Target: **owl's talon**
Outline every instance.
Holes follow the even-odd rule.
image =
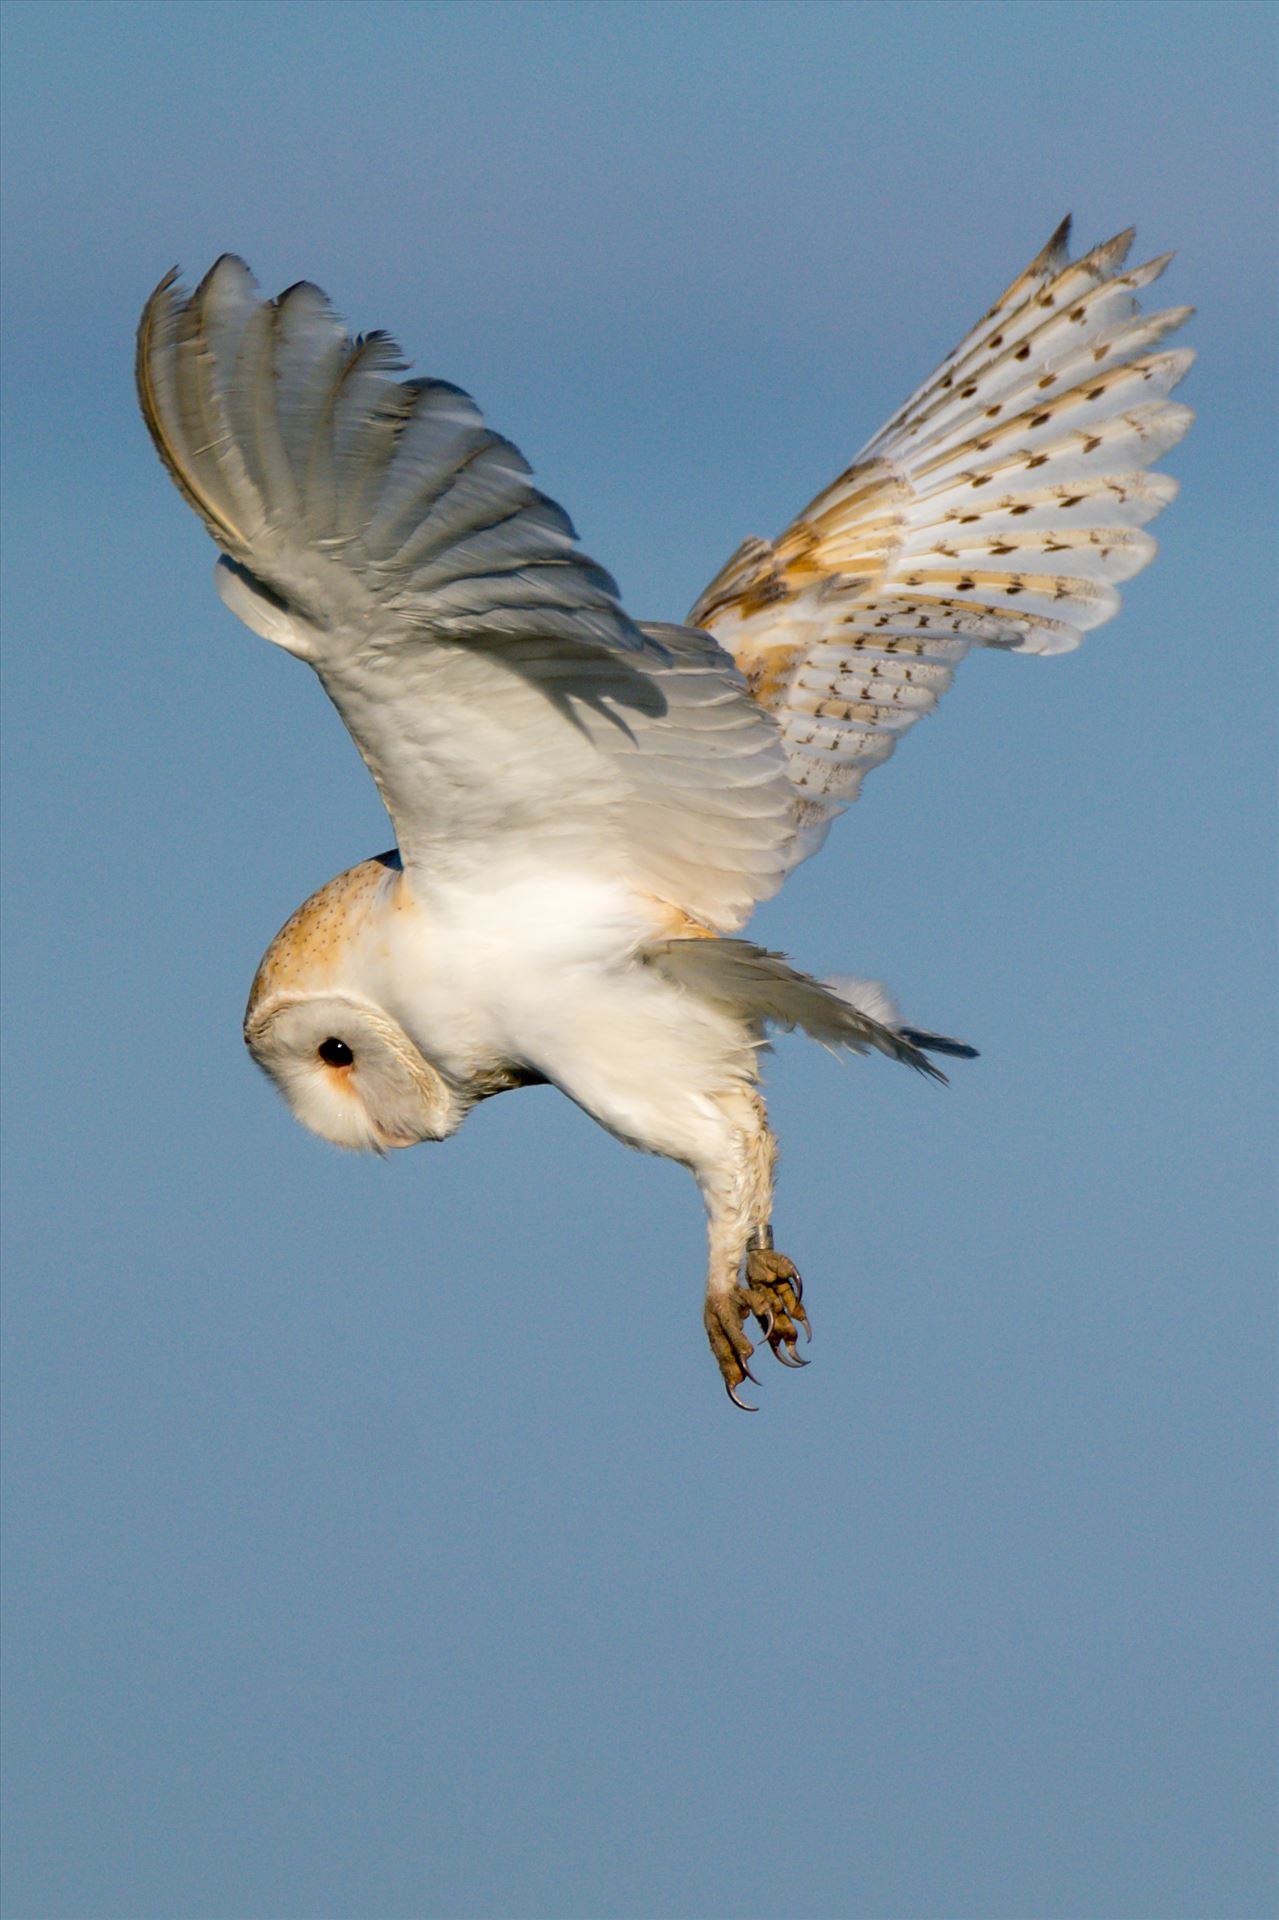
[[[808,1364],[796,1352],[799,1328],[803,1326],[807,1340],[811,1341],[811,1326],[801,1301],[802,1285],[798,1271],[790,1258],[770,1247],[750,1249],[746,1258],[746,1284],[742,1290],[766,1340],[777,1361],[794,1371]]]
[[[747,1379],[758,1385],[748,1365],[755,1349],[746,1333],[744,1324],[748,1307],[740,1288],[726,1293],[708,1294],[704,1309],[704,1323],[709,1341],[730,1398],[744,1411],[757,1411],[738,1397],[737,1390]]]
[[[748,1363],[755,1349],[745,1331],[745,1320],[753,1315],[775,1359],[792,1371],[810,1364],[796,1353],[800,1325],[811,1341],[811,1326],[795,1291],[798,1275],[791,1261],[771,1248],[757,1248],[747,1253],[745,1283],[723,1293],[708,1294],[703,1315],[708,1338],[730,1399],[745,1412],[759,1410],[738,1397],[738,1388],[747,1380],[759,1384]]]

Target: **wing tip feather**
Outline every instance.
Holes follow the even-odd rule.
[[[226,250],[216,258],[199,283],[191,297],[191,304],[201,309],[219,279],[233,273],[256,292],[258,283],[244,258],[233,251]]]

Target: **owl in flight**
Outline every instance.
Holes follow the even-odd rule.
[[[448,1137],[482,1098],[550,1081],[625,1144],[684,1163],[700,1185],[710,1228],[704,1327],[731,1398],[751,1374],[748,1322],[788,1366],[808,1325],[796,1266],[772,1244],[774,1142],[759,1089],[761,1050],[770,1028],[800,1029],[829,1046],[877,1051],[940,1079],[929,1054],[971,1056],[972,1048],[902,1023],[883,990],[814,978],[738,935],[756,903],[774,894],[918,718],[933,709],[971,645],[1042,655],[1068,651],[1119,607],[1118,590],[1156,551],[1145,525],[1175,496],[1175,481],[1148,468],[1185,433],[1193,414],[1168,398],[1194,356],[1159,346],[1191,309],[1142,314],[1137,300],[1170,256],[1126,270],[1131,231],[1070,261],[1067,221],[949,357],[775,542],[748,538],[678,626],[635,622],[622,610],[612,577],[578,551],[567,515],[531,485],[527,463],[453,384],[414,377],[385,332],[350,337],[318,288],[305,282],[266,302],[241,260],[225,254],[188,299],[168,274],[144,308],[136,357],[141,409],[163,463],[222,551],[214,574],[222,599],[252,630],[313,666],[364,758],[393,822],[398,847],[340,874],[296,910],[264,954],[243,1025],[248,1048],[304,1124],[333,1143],[380,1151]]]

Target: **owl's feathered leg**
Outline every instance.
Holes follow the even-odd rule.
[[[811,1339],[811,1330],[802,1302],[802,1283],[793,1261],[773,1248],[771,1222],[776,1146],[762,1098],[754,1088],[741,1087],[718,1100],[729,1127],[724,1153],[712,1165],[696,1168],[708,1213],[709,1265],[704,1325],[730,1399],[744,1410],[756,1410],[739,1398],[738,1389],[751,1375],[749,1362],[755,1348],[746,1333],[746,1321],[753,1316],[775,1356],[789,1367],[804,1365],[795,1352],[800,1324]]]
[[[742,943],[689,938],[658,943],[636,963],[575,983],[560,1003],[554,1026],[543,994],[538,1000],[529,1038],[517,1034],[508,1044],[510,1054],[541,1072],[625,1144],[687,1166],[699,1184],[707,1213],[709,1256],[704,1325],[728,1392],[737,1401],[754,1349],[745,1327],[751,1318],[783,1364],[795,1365],[798,1328],[807,1328],[795,1266],[772,1246],[771,1227],[776,1144],[758,1087],[764,1022],[807,1025],[838,1044],[902,1046],[895,1036],[780,960]],[[716,965],[697,960],[692,949],[714,947],[722,953]]]

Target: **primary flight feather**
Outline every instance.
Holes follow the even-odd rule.
[[[751,1316],[779,1360],[797,1366],[798,1328],[809,1329],[797,1269],[771,1242],[774,1143],[759,1090],[760,1047],[770,1027],[800,1028],[827,1044],[881,1052],[936,1076],[927,1054],[973,1050],[901,1023],[882,989],[815,979],[737,936],[756,903],[772,895],[919,716],[933,708],[970,646],[1061,653],[1117,610],[1119,584],[1154,555],[1145,525],[1176,492],[1150,465],[1185,433],[1192,414],[1168,397],[1194,356],[1159,348],[1190,309],[1140,314],[1137,297],[1168,259],[1124,271],[1130,232],[1070,262],[1067,222],[926,383],[776,541],[747,540],[701,596],[684,628],[632,622],[609,575],[579,552],[568,517],[532,485],[527,464],[456,386],[414,378],[387,334],[349,337],[319,290],[305,282],[266,302],[240,259],[224,255],[189,297],[169,274],[148,301],[138,334],[141,409],[162,460],[219,545],[218,591],[250,628],[313,665],[363,755],[393,822],[398,847],[339,876],[300,907],[270,945],[255,978],[244,1023],[247,1044],[306,1126],[338,1144],[382,1150],[446,1137],[480,1098],[523,1085],[552,1081],[624,1143],[683,1162],[699,1182],[710,1223],[705,1328],[731,1397],[749,1375]]]

